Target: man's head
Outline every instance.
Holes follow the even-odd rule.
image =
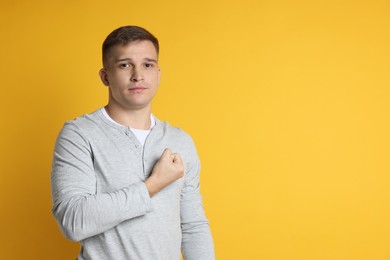
[[[152,101],[157,91],[160,80],[160,69],[158,66],[158,53],[159,47],[157,39],[145,29],[134,26],[125,26],[114,30],[106,39],[103,44],[103,68],[99,71],[99,75],[102,81],[109,89],[109,107],[115,107],[128,110],[138,110],[143,109],[150,110]]]
[[[107,59],[109,57],[111,48],[118,45],[125,45],[132,42],[139,41],[150,41],[154,46],[156,50],[157,56],[159,52],[159,44],[158,39],[145,29],[137,26],[124,26],[116,29],[109,34],[103,43],[102,50],[103,65],[105,68]]]

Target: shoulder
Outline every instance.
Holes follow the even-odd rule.
[[[92,112],[87,114],[84,114],[71,120],[66,121],[63,126],[60,132],[59,136],[73,136],[77,135],[78,136],[86,139],[88,135],[89,135],[98,129],[99,127],[100,122],[98,114],[101,111],[97,110],[96,110]]]
[[[84,114],[71,120],[66,121],[64,125],[65,126],[69,127],[73,127],[81,129],[85,129],[90,128],[95,126],[96,127],[97,122],[100,121],[99,118],[100,108],[90,113]]]

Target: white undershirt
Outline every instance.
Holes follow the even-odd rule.
[[[142,145],[146,144],[145,143],[145,141],[151,130],[155,125],[156,124],[155,121],[154,117],[151,113],[150,117],[151,123],[149,130],[143,130],[132,128],[130,128],[130,129]],[[115,124],[121,126],[123,126],[112,119],[108,114],[104,107],[103,106],[100,110],[106,118]]]

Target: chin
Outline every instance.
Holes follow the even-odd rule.
[[[136,110],[145,109],[149,107],[150,107],[150,103],[129,103],[124,106],[126,107],[133,110],[136,109]]]

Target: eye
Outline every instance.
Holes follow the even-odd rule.
[[[126,63],[119,64],[119,67],[122,68],[129,68],[130,66],[131,65],[127,63]]]
[[[150,68],[154,66],[155,65],[151,63],[147,63],[144,65],[146,68]]]

